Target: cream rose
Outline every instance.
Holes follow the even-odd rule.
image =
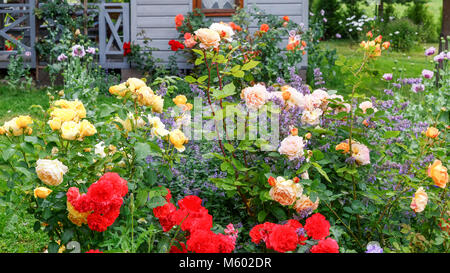
[[[303,149],[304,145],[303,138],[298,136],[293,136],[291,135],[287,137],[280,143],[280,146],[278,150],[280,154],[283,154],[288,156],[289,160],[297,159],[301,157],[304,153]]]
[[[309,110],[305,110],[302,114],[301,120],[303,124],[316,125],[318,125],[320,122],[320,118],[323,113],[323,112],[321,109],[317,108],[311,111]]]
[[[57,186],[63,182],[63,175],[68,171],[68,167],[66,166],[57,159],[54,160],[40,159],[36,162],[36,171],[37,175],[42,182],[48,185],[53,186]]]
[[[196,36],[200,41],[201,42],[200,47],[204,49],[208,49],[212,47],[216,49],[219,45],[221,39],[219,34],[215,31],[210,29],[202,28],[194,32]]]
[[[214,23],[208,28],[211,30],[215,31],[219,34],[221,38],[229,42],[233,41],[232,36],[234,35],[234,31],[233,30],[229,25],[222,22],[220,23]]]

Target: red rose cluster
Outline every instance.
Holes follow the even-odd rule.
[[[315,240],[319,240],[319,243],[311,248],[311,253],[339,253],[339,247],[336,241],[330,238],[325,239],[329,234],[330,225],[323,215],[316,213],[307,219],[304,227],[297,220],[289,220],[285,225],[276,224],[268,222],[254,226],[250,232],[250,237],[255,244],[259,244],[263,240],[265,243],[267,248],[283,253],[289,251],[294,251],[299,244],[304,245],[306,240],[310,237]]]
[[[254,226],[250,232],[251,241],[258,244],[262,241],[264,241],[268,249],[271,249],[282,253],[295,250],[300,243],[302,246],[307,239],[307,237],[300,232],[303,227],[302,224],[295,220],[289,220],[286,224],[282,225],[268,222]]]
[[[123,50],[124,50],[123,56],[126,56],[131,53],[131,42],[124,42],[123,46]]]
[[[174,51],[178,51],[180,49],[184,49],[184,45],[178,41],[174,40],[170,40],[168,44],[171,46],[171,50]]]
[[[91,249],[91,250],[84,252],[87,253],[103,253],[103,252],[97,249]]]
[[[95,231],[102,232],[112,225],[120,213],[120,208],[123,202],[123,197],[127,194],[128,190],[127,181],[123,179],[116,173],[109,172],[111,173],[106,173],[96,182],[89,187],[86,194],[80,194],[78,188],[74,187],[69,188],[67,194],[67,200],[77,212],[82,213],[90,212],[90,213],[87,217],[87,223],[90,229]]]
[[[199,197],[191,195],[184,198],[178,201],[178,209],[174,204],[170,202],[170,190],[166,198],[167,203],[162,206],[154,208],[153,213],[159,220],[164,232],[168,232],[175,226],[181,225],[181,230],[186,231],[186,243],[180,242],[181,250],[177,246],[172,246],[170,252],[173,253],[187,253],[188,251],[196,253],[229,253],[233,251],[235,247],[235,237],[222,234],[217,234],[211,231],[213,220],[212,216],[208,212],[208,210],[201,205],[202,201]]]

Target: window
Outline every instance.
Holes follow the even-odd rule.
[[[201,9],[203,13],[207,16],[230,16],[235,13],[235,8],[238,7],[243,8],[243,0],[193,0],[193,6],[194,10],[197,9]]]

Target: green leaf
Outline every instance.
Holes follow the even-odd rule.
[[[247,63],[242,66],[242,70],[246,71],[251,69],[257,66],[260,62],[258,61],[251,60],[251,61]]]
[[[244,77],[245,74],[244,71],[238,70],[240,71],[233,72],[232,75],[237,78],[241,78]]]
[[[4,150],[2,154],[3,159],[5,160],[3,161],[8,161],[15,152],[15,149],[11,148],[7,148],[9,149]]]
[[[263,222],[265,219],[268,213],[267,212],[263,210],[264,211],[260,211],[257,216],[258,222]]]
[[[65,244],[71,240],[73,236],[74,232],[72,229],[66,229],[63,233],[61,237],[62,243],[63,244]]]
[[[314,162],[311,162],[311,163],[322,176],[326,178],[325,179],[329,182],[331,182],[331,181],[328,176],[327,174],[318,163]]]
[[[194,83],[198,82],[197,81],[194,77],[190,76],[186,76],[185,79],[185,81],[191,84]]]
[[[400,131],[386,131],[383,136],[383,138],[390,138],[397,137],[400,133]]]
[[[280,221],[286,220],[287,218],[287,216],[284,210],[277,206],[273,206],[271,209],[271,213]]]
[[[151,149],[149,144],[147,143],[136,143],[134,149],[135,149],[136,157],[137,160],[145,160],[151,153]]]
[[[151,198],[147,204],[147,206],[151,209],[161,206],[162,206],[167,203],[164,197],[160,196],[155,196]]]

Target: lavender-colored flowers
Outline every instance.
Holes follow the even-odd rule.
[[[443,52],[441,52],[441,53],[434,57],[434,61],[437,62],[442,62],[447,59],[448,59],[447,53]]]
[[[85,52],[84,46],[78,45],[76,45],[72,47],[72,55],[73,57],[77,57],[81,58],[85,56],[86,54],[86,50]]]
[[[383,75],[383,79],[387,81],[391,81],[393,78],[393,74],[391,73],[387,73]]]
[[[63,53],[61,54],[57,57],[57,60],[60,62],[66,60],[68,57]]]
[[[383,253],[383,248],[381,248],[378,242],[370,242],[367,246],[367,251],[364,253]]]
[[[342,35],[338,33],[336,33],[336,37],[337,39],[341,39],[342,37]]]
[[[434,74],[434,72],[429,70],[424,69],[422,72],[422,76],[427,79],[429,79],[433,78]]]

